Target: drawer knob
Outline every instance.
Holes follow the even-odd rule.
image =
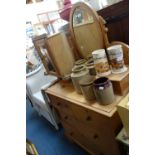
[[[70,134],[72,137],[74,133],[72,132],[70,132]]]
[[[57,102],[57,105],[60,106],[62,104],[59,102]]]
[[[96,139],[99,137],[97,134],[94,134],[93,138]]]
[[[68,118],[68,116],[65,116],[64,119],[67,120]]]
[[[89,121],[91,120],[91,117],[89,116],[87,116],[86,120]]]

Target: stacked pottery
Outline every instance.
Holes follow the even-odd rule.
[[[108,48],[107,49],[107,50],[109,57],[112,70],[112,73],[117,73],[115,74],[125,72],[127,69],[124,64],[123,54],[123,50],[121,45],[115,45],[113,46],[112,46]]]
[[[81,94],[82,93],[81,90],[79,82],[81,79],[85,78],[86,75],[89,75],[89,73],[88,69],[84,66],[77,66],[72,69],[71,77],[74,87],[76,91],[76,92]]]
[[[86,64],[86,60],[84,59],[80,59],[75,62],[75,66],[79,66],[84,65]]]
[[[112,102],[116,99],[115,98],[112,85],[111,81],[107,78],[105,77],[101,77],[97,79],[93,82],[93,83],[95,95],[97,100],[100,104],[109,104],[114,103]]]
[[[73,71],[74,70],[78,67],[81,66],[85,66],[86,64],[86,60],[84,59],[80,59],[76,61],[75,60],[74,67],[72,69],[72,73]]]
[[[94,62],[93,58],[89,58],[86,64],[87,69],[89,70],[89,74],[92,75],[96,75],[96,71],[94,66]]]
[[[105,50],[103,49],[98,49],[100,50],[96,50],[92,52],[93,57],[94,61],[95,68],[96,72],[99,77],[106,76],[110,74],[111,74],[110,66],[109,65]]]
[[[85,99],[88,100],[95,100],[96,99],[93,88],[93,82],[95,78],[95,76],[89,76],[91,75],[87,76],[84,76],[86,77],[81,80],[80,81],[79,83],[82,91],[82,95],[83,94]]]

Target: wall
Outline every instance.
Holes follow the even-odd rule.
[[[26,21],[30,21],[34,24],[39,22],[37,16],[37,14],[44,12],[58,10],[58,6],[57,5],[56,0],[46,0],[43,2],[35,3],[31,4],[27,4],[26,7]]]

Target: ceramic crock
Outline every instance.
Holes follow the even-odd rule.
[[[94,66],[94,62],[93,58],[91,58],[86,62],[86,66],[89,71],[89,74],[93,76],[94,75],[96,75],[96,71]]]
[[[79,83],[79,81],[87,75],[89,75],[89,73],[88,69],[84,66],[76,66],[78,67],[74,67],[71,74],[71,77],[74,87],[76,91],[76,92],[81,94],[82,93],[81,90]]]
[[[101,77],[97,79],[93,82],[93,84],[94,90],[97,101],[101,104],[109,104],[114,103],[112,102],[116,99],[115,98],[112,85],[111,81],[107,78],[105,77]]]
[[[75,62],[75,66],[78,66],[85,65],[87,60],[83,59],[80,59]]]
[[[98,49],[100,50],[96,50],[92,52],[93,57],[94,61],[95,68],[96,72],[99,77],[106,76],[110,74],[111,74],[110,66],[109,65],[106,54],[104,49]]]
[[[115,74],[124,72],[128,69],[125,67],[123,56],[123,50],[121,45],[115,45],[113,46],[112,46],[108,48],[107,49],[108,55],[109,57],[112,70],[112,73],[117,73]]]
[[[82,93],[84,96],[86,100],[95,100],[96,99],[93,88],[93,81],[95,80],[95,76],[89,76],[91,75],[87,76],[84,76],[86,77],[79,81],[79,82],[82,92]]]

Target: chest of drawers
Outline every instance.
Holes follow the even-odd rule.
[[[76,93],[71,82],[66,82],[60,81],[46,90],[46,92],[50,100],[50,104],[58,111],[60,118],[61,123],[63,126],[65,131],[65,135],[76,143],[82,147],[88,152],[93,155],[121,155],[115,138],[122,126],[120,118],[117,112],[116,105],[120,102],[123,97],[121,96],[116,96],[116,101],[110,105],[105,106],[99,105],[96,101],[92,102],[86,101],[82,95]]]

